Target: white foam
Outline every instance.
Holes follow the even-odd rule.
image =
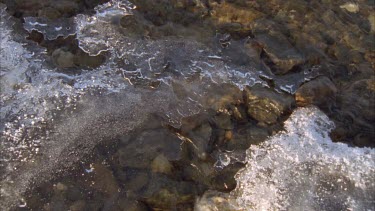
[[[247,152],[247,166],[235,176],[239,186],[231,193],[231,198],[234,198],[241,209],[250,210],[370,210],[374,208],[375,188],[375,150],[367,148],[353,148],[341,143],[333,143],[328,135],[334,125],[325,114],[315,107],[297,109],[285,123],[285,131],[281,132],[258,146],[254,144]]]

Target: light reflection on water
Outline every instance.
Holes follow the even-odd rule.
[[[57,73],[41,59],[12,39],[12,28],[4,20],[12,20],[6,15],[5,8],[1,8],[2,21],[1,72],[2,91],[1,96],[1,117],[9,122],[1,122],[2,134],[2,151],[7,152],[1,159],[3,169],[10,172],[15,171],[18,166],[12,162],[33,162],[50,131],[44,125],[53,125],[61,110],[73,113],[82,96],[89,95],[128,92],[138,92],[132,86],[166,89],[170,92],[173,83],[181,84],[188,96],[170,98],[178,105],[171,111],[165,111],[165,115],[178,125],[181,117],[192,115],[204,109],[204,98],[212,93],[205,93],[214,84],[231,83],[240,89],[257,84],[268,86],[261,78],[274,79],[276,91],[294,93],[299,85],[319,75],[320,68],[316,66],[308,70],[277,77],[264,70],[226,61],[232,57],[221,56],[217,50],[206,44],[189,39],[171,37],[157,40],[137,37],[122,29],[113,20],[125,15],[131,15],[134,8],[126,1],[115,1],[97,7],[95,16],[79,15],[72,19],[52,21],[41,18],[26,17],[24,27],[28,31],[36,30],[52,40],[58,37],[76,35],[81,49],[92,56],[107,52],[111,55],[108,61],[98,68],[91,70],[83,70],[81,74]],[[236,206],[241,205],[240,209],[285,209],[296,210],[304,208],[317,209],[371,209],[374,202],[374,161],[374,151],[369,149],[358,149],[332,143],[328,136],[331,124],[327,117],[315,108],[297,110],[286,123],[286,131],[271,138],[261,146],[253,146],[249,151],[247,167],[237,175],[238,188],[226,199],[233,200],[233,204],[225,206]],[[232,158],[223,152],[217,164],[218,168],[228,165]],[[38,64],[41,69],[29,75],[31,83],[24,76],[30,72],[32,62]],[[178,62],[169,64],[168,58],[173,58]],[[20,84],[22,88],[8,89]],[[169,65],[173,65],[173,70],[166,70]],[[19,207],[27,206],[23,200]],[[66,84],[70,80],[74,81],[73,85]],[[335,186],[335,191],[326,186]],[[17,117],[11,120],[10,115]],[[35,128],[37,135],[32,134]],[[235,41],[227,43],[233,45]],[[123,63],[129,66],[124,68]]]

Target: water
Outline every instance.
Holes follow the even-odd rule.
[[[275,208],[284,210],[370,210],[374,208],[374,172],[375,150],[367,148],[351,148],[344,144],[338,143],[333,143],[328,134],[334,125],[322,112],[315,108],[303,108],[295,111],[285,123],[285,131],[274,136],[259,146],[253,146],[248,150],[247,167],[235,177],[239,184],[233,195],[237,196],[237,203],[245,206],[252,210],[270,210]]]
[[[118,165],[105,163],[108,158],[90,158],[101,143],[108,141],[112,147],[120,140],[127,144],[126,137],[130,134],[142,135],[148,131],[164,134],[165,125],[174,138],[184,143],[196,139],[177,130],[184,125],[183,118],[199,114],[213,112],[221,113],[230,112],[221,106],[228,101],[234,101],[236,93],[248,86],[260,85],[281,92],[294,94],[300,85],[322,74],[322,67],[314,64],[309,70],[293,72],[287,75],[277,76],[263,66],[239,59],[249,54],[235,48],[244,44],[247,40],[232,40],[227,43],[230,50],[224,51],[219,40],[225,40],[228,34],[217,33],[212,37],[206,37],[190,28],[181,30],[177,25],[175,35],[152,35],[157,29],[150,29],[152,24],[135,14],[136,6],[125,0],[112,0],[95,8],[94,14],[79,14],[74,17],[54,20],[37,17],[25,17],[22,28],[15,18],[8,15],[5,5],[1,4],[1,55],[0,59],[1,109],[0,180],[1,206],[7,209],[15,206],[21,208],[31,206],[39,208],[45,206],[45,201],[56,202],[56,197],[66,197],[56,189],[65,190],[61,184],[74,184],[74,178],[82,173],[82,181],[99,172],[107,172],[118,181]],[[148,191],[156,186],[151,181],[168,181],[185,191],[185,185],[191,183],[197,193],[186,198],[196,197],[195,210],[342,210],[374,210],[375,150],[368,148],[354,148],[341,143],[333,143],[329,135],[335,124],[317,107],[297,108],[284,123],[284,130],[273,135],[259,145],[253,144],[244,154],[244,150],[217,149],[212,152],[213,161],[190,158],[188,165],[209,179],[212,170],[217,174],[240,164],[245,166],[235,176],[237,187],[228,193],[204,189],[206,193],[200,193],[200,185],[212,187],[192,176],[191,180],[181,179],[193,171],[177,161],[170,168],[182,174],[181,178],[165,177],[165,167],[161,174],[151,171],[125,168],[127,177],[143,178],[138,175],[148,174],[148,185],[145,192],[137,190],[136,195],[151,197]],[[76,36],[79,49],[91,56],[105,55],[106,60],[98,68],[74,67],[62,70],[54,65],[46,49],[27,39],[27,33],[34,30],[42,34],[46,40]],[[86,202],[107,200],[103,206],[109,208],[126,193],[126,200],[133,200],[125,188],[119,185],[119,193],[105,197],[100,196],[100,190],[86,188],[96,196],[84,195]],[[39,195],[54,191],[54,195],[42,198],[38,205],[27,203],[33,187],[43,187],[52,182],[53,187],[45,192],[38,190]],[[150,114],[158,114],[164,125],[155,127],[150,119]],[[213,128],[212,134],[223,132],[227,135],[232,128]],[[152,147],[146,144],[135,143],[135,148]],[[232,120],[233,127],[246,128]],[[188,170],[177,171],[175,165]],[[76,167],[79,160],[85,168]],[[235,128],[233,134],[235,141],[238,134]],[[78,201],[66,203],[67,208]],[[226,179],[224,185],[226,190],[229,184]],[[70,175],[66,182],[63,175]],[[94,176],[93,182],[101,181]]]
[[[341,143],[333,143],[328,134],[335,126],[324,113],[314,107],[296,109],[285,123],[285,130],[271,137],[260,145],[253,145],[247,150],[246,167],[235,176],[238,184],[236,189],[229,194],[208,193],[197,202],[196,210],[220,210],[224,209],[243,210],[374,210],[374,196],[375,150],[367,148],[353,148]]]

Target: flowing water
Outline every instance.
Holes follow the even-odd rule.
[[[273,129],[263,129],[264,125],[252,119],[245,123],[230,117],[231,126],[211,126],[222,124],[214,121],[228,112],[222,105],[236,100],[235,107],[243,102],[236,101],[238,95],[242,100],[242,90],[248,87],[261,86],[279,93],[294,94],[300,85],[322,75],[322,67],[316,64],[302,71],[293,71],[285,75],[276,75],[256,61],[240,59],[249,54],[236,48],[248,41],[240,39],[227,40],[228,34],[193,28],[185,28],[179,25],[168,36],[163,32],[149,32],[150,23],[135,12],[136,6],[126,0],[113,0],[95,7],[94,12],[56,19],[40,17],[23,17],[24,23],[9,15],[4,4],[0,3],[1,51],[0,63],[1,97],[0,128],[2,132],[0,148],[0,205],[5,210],[124,210],[170,209],[183,210],[192,209],[191,203],[195,203],[194,210],[375,210],[375,150],[371,148],[359,148],[332,141],[329,134],[335,127],[334,122],[316,106],[297,108],[288,116],[281,117],[286,121]],[[105,58],[104,62],[94,67],[74,65],[66,68],[56,66],[60,58],[66,62],[70,56],[63,47],[53,53],[58,59],[52,60],[47,48],[25,37],[34,32],[42,34],[47,43],[62,38],[75,37],[79,49],[89,58],[100,60],[100,56]],[[237,140],[240,129],[248,130],[250,126],[266,133],[261,141],[248,147],[230,148],[231,143],[221,144],[215,141],[215,149],[206,149],[202,151],[196,136],[190,135],[191,131],[201,130],[198,136],[208,141],[222,133],[225,140]],[[210,116],[213,111],[215,119],[190,128],[185,119],[206,115]],[[80,197],[72,197],[78,188]],[[223,50],[223,39],[228,46]],[[185,155],[185,144],[189,152]],[[210,152],[211,159],[205,159]]]

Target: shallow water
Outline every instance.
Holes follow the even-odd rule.
[[[336,125],[329,118],[336,117],[336,110],[342,107],[334,105],[321,105],[295,109],[289,118],[295,103],[284,112],[271,103],[259,107],[273,108],[282,113],[275,122],[269,124],[249,115],[248,106],[242,90],[258,86],[272,91],[273,95],[293,96],[301,85],[322,75],[340,78],[342,73],[327,73],[327,66],[316,62],[300,64],[293,49],[287,52],[287,62],[271,47],[266,45],[260,53],[254,46],[244,48],[258,33],[255,29],[245,38],[235,40],[235,35],[212,29],[171,23],[171,31],[153,23],[140,15],[135,5],[126,0],[113,0],[95,7],[94,11],[56,19],[41,17],[23,17],[24,23],[9,14],[1,2],[1,74],[1,125],[0,166],[1,206],[8,210],[65,210],[69,209],[88,210],[167,209],[186,210],[278,210],[371,210],[375,207],[374,149],[353,147],[342,143],[333,143],[329,135]],[[81,60],[100,60],[98,56],[106,59],[94,67],[81,65]],[[36,32],[44,36],[45,41],[37,43],[25,37]],[[277,72],[294,62],[298,65],[288,73],[280,76]],[[61,41],[71,38],[77,43],[77,49],[69,51],[70,46]],[[362,74],[366,79],[368,63],[363,62],[363,73],[353,73],[352,78]],[[273,37],[259,35],[259,42],[263,39],[273,43]],[[366,136],[371,138],[374,132],[363,135],[347,135],[352,138]],[[86,57],[75,57],[81,50]],[[372,103],[365,101],[364,105],[371,109]],[[353,51],[360,48],[349,42]],[[277,46],[282,49],[291,44]],[[337,58],[341,52],[333,52]],[[68,196],[78,192],[77,197]],[[360,49],[362,55],[366,50]]]
[[[375,150],[367,148],[360,149],[356,148],[351,148],[344,144],[338,143],[333,143],[329,136],[329,131],[335,126],[320,110],[314,108],[297,109],[285,123],[285,131],[272,137],[258,146],[252,146],[248,151],[247,166],[235,176],[239,186],[232,194],[238,204],[245,207],[249,210],[268,210],[276,208],[284,210],[372,210],[374,203],[374,155]]]

